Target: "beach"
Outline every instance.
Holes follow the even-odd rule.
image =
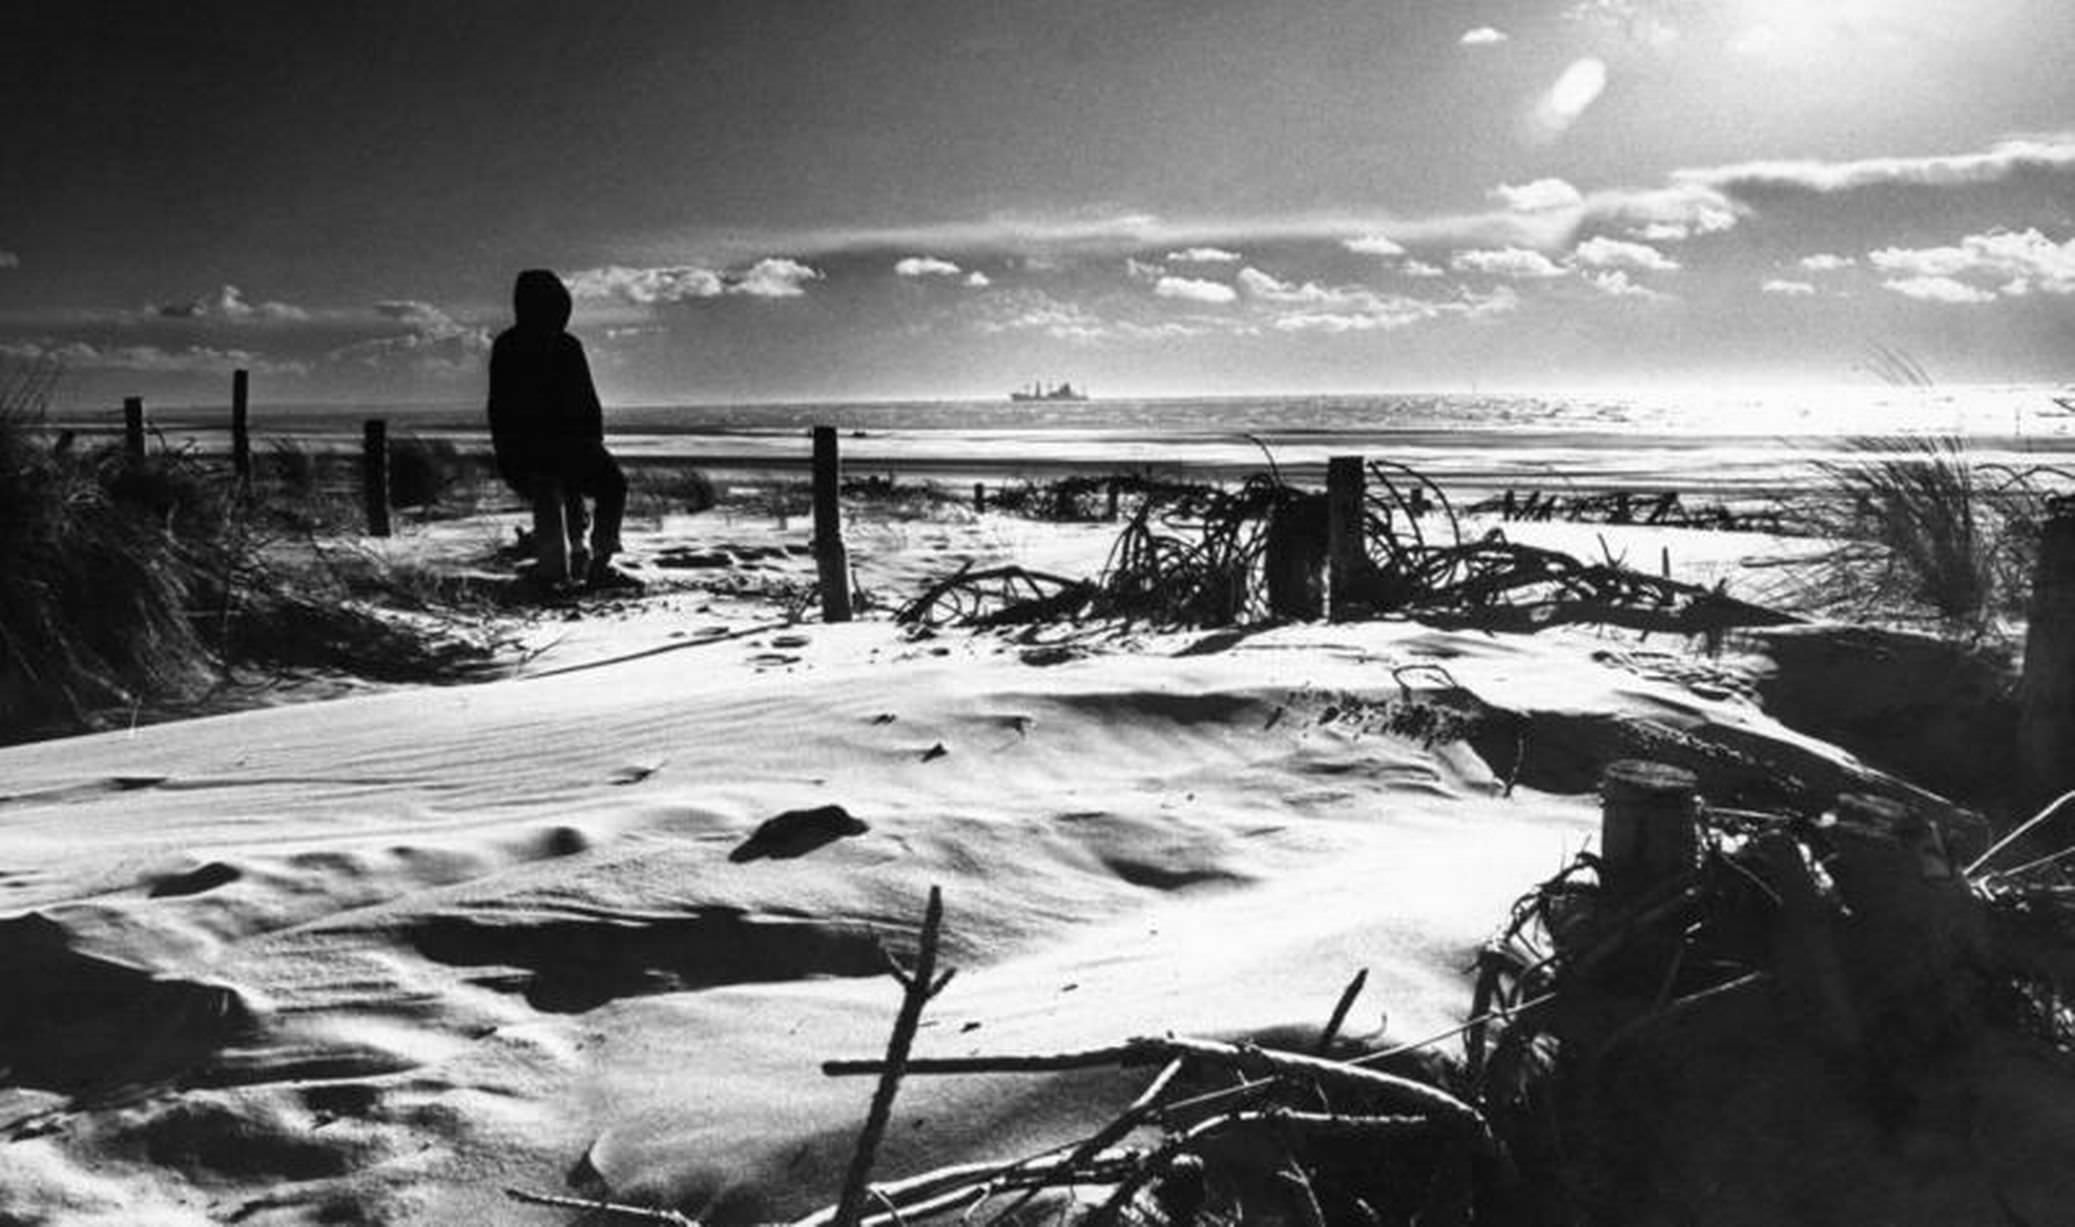
[[[1357,970],[1369,978],[1343,1034],[1373,1049],[1430,1039],[1453,1052],[1478,951],[1521,895],[1597,844],[1597,770],[1657,738],[1721,749],[1830,791],[1918,792],[1765,710],[1766,652],[1583,625],[1520,633],[1390,619],[1222,630],[1113,622],[930,628],[896,623],[890,611],[963,566],[1099,574],[1121,525],[1041,522],[950,502],[920,516],[850,499],[844,529],[865,612],[847,625],[814,621],[809,521],[741,506],[631,520],[624,563],[649,583],[641,595],[513,614],[503,676],[464,686],[357,685],[339,696],[0,749],[10,1087],[0,1094],[0,1212],[34,1223],[567,1222],[568,1210],[510,1201],[506,1188],[669,1208],[715,1225],[792,1219],[833,1202],[871,1086],[821,1074],[823,1060],[878,1055],[899,996],[880,949],[908,958],[930,888],[945,898],[943,958],[959,975],[926,1012],[918,1056],[1057,1051],[1170,1033],[1268,1041],[1313,1033]],[[1029,1154],[1083,1136],[1133,1097],[1143,1077],[1106,1071],[911,1080],[899,1097],[877,1178]],[[1461,527],[1593,558],[1619,558],[1752,600],[1806,540],[1645,525],[1481,522]],[[495,503],[471,516],[405,520],[394,537],[338,544],[390,562],[509,582],[495,555],[525,517]],[[1473,702],[1539,731],[1510,752],[1403,719],[1424,701]],[[808,836],[758,834],[784,814]]]

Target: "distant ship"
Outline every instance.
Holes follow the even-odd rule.
[[[1050,389],[1045,389],[1041,383],[1034,382],[1029,388],[1015,390],[1010,395],[1010,400],[1018,402],[1047,401],[1074,402],[1085,401],[1089,398],[1085,391],[1075,389],[1069,382],[1062,382]]]

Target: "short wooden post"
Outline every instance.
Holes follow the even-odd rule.
[[[1327,470],[1327,496],[1328,607],[1330,621],[1349,621],[1356,613],[1358,580],[1366,568],[1366,547],[1364,525],[1364,466],[1361,456],[1338,456],[1329,458]]]
[[[1266,528],[1263,555],[1263,567],[1269,614],[1278,619],[1315,620],[1324,612],[1323,583],[1328,543],[1325,497],[1311,493],[1290,496],[1271,510]]]
[[[232,461],[235,477],[241,490],[249,488],[252,478],[252,461],[249,430],[248,408],[249,375],[246,369],[236,369],[233,373],[231,431],[232,429]]]
[[[379,538],[391,535],[389,499],[389,456],[385,419],[367,419],[364,428],[363,472],[363,494],[369,533]]]
[[[984,513],[986,509],[986,488],[984,483],[976,482],[973,487],[973,508],[976,513]]]
[[[840,501],[841,468],[837,433],[832,426],[813,427],[814,537],[824,621],[834,623],[852,620],[847,555],[841,534]]]
[[[1691,772],[1665,764],[1641,760],[1619,760],[1606,767],[1601,778],[1602,821],[1601,851],[1603,887],[1613,896],[1633,897],[1694,869],[1699,851],[1697,779]]]
[[[125,453],[132,462],[141,462],[145,456],[145,435],[144,406],[142,397],[133,396],[125,398],[123,406],[124,413]]]
[[[1112,523],[1119,518],[1120,479],[1112,476],[1107,483],[1107,494],[1106,519]]]
[[[2020,692],[2018,763],[2020,778],[2019,810],[2028,815],[2075,787],[2075,510],[2064,509],[2049,517],[2042,530],[2031,595]]]

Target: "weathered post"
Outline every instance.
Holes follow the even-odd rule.
[[[364,424],[363,473],[363,494],[369,533],[377,538],[391,535],[389,500],[389,455],[385,419],[368,419]]]
[[[1616,761],[1605,768],[1601,781],[1602,819],[1601,851],[1603,888],[1612,896],[1633,898],[1666,881],[1691,871],[1698,861],[1699,845],[1697,778],[1690,771],[1660,763],[1633,759]]]
[[[2062,507],[2049,516],[2042,530],[2031,595],[2021,683],[2018,740],[2021,808],[2027,813],[2042,808],[2061,794],[2075,788],[2075,508]]]
[[[1358,580],[1365,569],[1364,496],[1364,466],[1360,456],[1329,457],[1327,471],[1327,496],[1328,611],[1330,621],[1347,621],[1355,615]]]
[[[1266,527],[1263,566],[1269,613],[1277,619],[1316,620],[1324,611],[1323,584],[1328,545],[1326,498],[1312,492],[1289,496],[1271,510]]]
[[[1120,479],[1113,475],[1107,482],[1107,493],[1106,520],[1110,522],[1116,521],[1119,515]]]
[[[824,622],[851,621],[851,609],[847,555],[841,535],[840,504],[841,465],[835,428],[827,426],[813,427],[814,538]]]
[[[986,509],[986,488],[984,483],[976,482],[973,487],[973,505],[975,513],[984,513]]]
[[[234,473],[241,493],[249,488],[252,478],[252,466],[248,414],[249,373],[244,368],[233,371],[232,406],[232,461]]]
[[[127,457],[134,462],[141,462],[145,456],[145,428],[143,398],[133,396],[125,398],[123,406],[124,414],[124,446]]]

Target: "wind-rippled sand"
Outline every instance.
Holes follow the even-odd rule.
[[[545,653],[509,680],[383,692],[0,750],[0,1065],[0,1220],[31,1223],[566,1223],[568,1213],[507,1202],[506,1185],[673,1206],[718,1223],[791,1217],[832,1201],[871,1085],[821,1076],[824,1058],[878,1055],[899,996],[878,950],[908,951],[928,887],[943,887],[953,984],[930,1008],[919,1053],[1037,1052],[1169,1031],[1241,1036],[1317,1028],[1354,970],[1371,973],[1350,1031],[1374,1043],[1423,1038],[1463,1020],[1470,958],[1517,897],[1594,838],[1590,772],[1527,772],[1512,792],[1470,745],[1393,734],[1392,709],[1415,690],[1445,688],[1521,714],[1577,723],[1644,720],[1853,770],[1843,755],[1784,730],[1677,644],[1440,632],[1409,624],[1294,626],[1252,635],[908,634],[882,617],[842,626],[774,624],[770,607],[703,594],[660,560],[717,553],[805,573],[799,552],[745,550],[804,535],[706,517],[635,534],[632,562],[657,581],[648,598],[535,629]],[[912,1080],[902,1089],[881,1178],[969,1157],[1011,1157],[1086,1132],[1138,1089],[1124,1074]],[[966,520],[853,526],[852,551],[869,586],[896,593],[988,552],[1056,570],[1098,564],[1109,530]],[[416,529],[387,549],[437,549],[460,530]],[[751,838],[778,814],[813,810],[802,833]]]

